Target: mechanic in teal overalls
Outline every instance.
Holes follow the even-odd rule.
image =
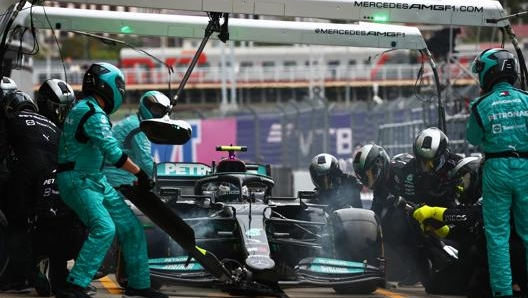
[[[476,58],[472,66],[472,71],[478,75],[480,84],[483,94],[478,98],[472,101],[470,105],[470,117],[467,124],[466,137],[469,143],[479,146],[485,155],[482,180],[483,202],[482,210],[487,242],[488,259],[491,285],[494,297],[513,297],[511,267],[509,253],[510,219],[512,213],[516,230],[526,248],[528,244],[528,105],[528,93],[513,87],[518,77],[517,63],[514,55],[502,48],[493,48],[484,51]]]
[[[139,221],[119,194],[107,181],[102,171],[105,159],[117,167],[132,173],[137,177],[139,188],[150,189],[151,184],[148,175],[135,164],[121,149],[118,142],[112,135],[110,122],[108,115],[114,113],[121,106],[125,91],[125,85],[123,73],[113,65],[108,63],[94,63],[86,72],[83,79],[82,90],[85,98],[79,100],[66,117],[59,144],[58,169],[57,180],[62,199],[74,210],[89,229],[89,234],[69,274],[66,287],[56,293],[56,298],[89,298],[84,289],[90,282],[99,268],[114,238],[116,232],[123,251],[128,281],[123,297],[140,297],[167,298],[167,296],[151,289],[146,243],[143,229]]]
[[[152,178],[152,175],[154,163],[151,151],[151,143],[145,134],[140,130],[139,126],[141,121],[155,118],[161,118],[169,113],[171,106],[170,98],[158,91],[146,91],[140,99],[139,106],[137,114],[133,114],[128,116],[114,125],[112,129],[113,136],[118,140],[120,145],[123,150],[131,159],[136,164]],[[137,179],[132,173],[107,163],[104,170],[104,173],[109,183],[116,188],[122,185],[130,185]]]

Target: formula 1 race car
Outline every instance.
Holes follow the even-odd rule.
[[[376,288],[385,286],[385,267],[381,231],[377,218],[371,210],[355,208],[328,210],[328,206],[315,203],[316,193],[311,191],[302,192],[296,197],[276,197],[271,194],[275,183],[271,177],[271,166],[247,163],[236,158],[234,152],[247,149],[241,146],[218,146],[217,150],[229,152],[229,156],[210,166],[202,163],[162,163],[157,165],[154,176],[156,187],[147,200],[144,193],[140,195],[130,192],[126,195],[134,204],[133,209],[144,225],[148,243],[152,283],[158,286],[169,283],[216,287],[233,294],[257,294],[283,296],[282,287],[305,286],[332,287],[337,293],[360,294],[374,292]],[[120,283],[126,283],[126,278],[118,266],[116,277]]]

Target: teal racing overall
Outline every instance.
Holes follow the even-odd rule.
[[[495,297],[512,295],[512,278],[509,251],[510,219],[511,211],[516,229],[525,246],[528,247],[528,94],[505,82],[500,82],[493,86],[490,92],[474,100],[470,106],[471,112],[466,129],[466,137],[469,143],[478,146],[485,154],[482,183],[483,191],[483,216],[487,242],[487,248],[491,287]]]
[[[98,104],[95,98],[90,96],[78,102],[72,109],[65,120],[63,131],[60,138],[59,148],[57,180],[62,199],[74,210],[89,229],[89,235],[82,248],[68,277],[68,282],[72,283],[81,287],[86,287],[91,281],[101,264],[114,238],[116,231],[126,265],[126,272],[128,276],[128,286],[138,289],[150,288],[150,277],[148,265],[147,249],[143,228],[133,212],[120,195],[108,182],[102,171],[103,164],[105,159],[117,167],[121,167],[127,159],[127,155],[120,149],[119,143],[112,135],[110,122],[107,115]]]
[[[113,135],[118,141],[120,146],[130,159],[142,169],[146,173],[152,178],[153,167],[154,163],[151,151],[151,143],[143,132],[139,128],[140,122],[138,114],[133,114],[116,123],[112,128]],[[138,179],[131,173],[116,167],[107,162],[107,163],[104,169],[104,173],[108,181],[112,186],[117,187],[124,184],[130,185]]]

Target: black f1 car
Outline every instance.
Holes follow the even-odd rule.
[[[218,146],[217,150],[229,152],[229,156],[210,166],[200,163],[161,163],[156,166],[154,178],[156,182],[155,192],[141,193],[134,191],[125,192],[146,230],[152,279],[155,284],[174,283],[216,287],[233,294],[257,294],[285,296],[281,289],[285,287],[300,286],[330,287],[339,293],[358,294],[370,293],[385,285],[385,263],[380,225],[372,210],[352,208],[331,210],[325,205],[314,203],[316,193],[310,191],[302,192],[296,197],[278,197],[271,195],[274,184],[270,165],[250,164],[236,158],[234,152],[247,149],[241,146]],[[125,282],[123,271],[118,268],[117,272],[119,283]]]

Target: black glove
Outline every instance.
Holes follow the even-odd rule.
[[[134,175],[138,178],[137,183],[138,186],[140,191],[149,191],[154,187],[154,183],[146,173],[142,170],[139,171],[139,172]]]

